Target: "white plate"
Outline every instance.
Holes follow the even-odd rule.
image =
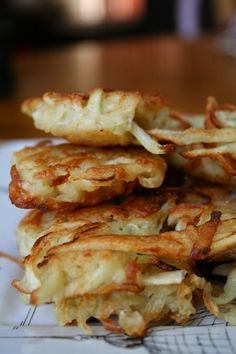
[[[78,353],[103,354],[130,353],[130,348],[134,354],[153,353],[179,353],[183,354],[196,353],[220,353],[229,354],[236,353],[236,327],[229,327],[223,322],[216,319],[204,310],[195,315],[189,322],[187,327],[155,327],[150,330],[148,336],[143,339],[131,339],[124,335],[116,335],[104,331],[101,325],[94,325],[93,329],[96,335],[92,336],[84,335],[78,327],[57,327],[51,305],[37,307],[20,304],[18,292],[10,286],[12,279],[21,277],[22,271],[18,266],[7,259],[0,258],[0,353],[48,354],[54,353],[61,354],[67,351],[71,354]],[[16,257],[18,256],[15,239],[15,230],[19,221],[26,212],[16,208],[9,202],[7,190],[9,182],[10,160],[12,152],[17,150],[24,146],[34,144],[35,140],[21,140],[0,143],[0,250]]]

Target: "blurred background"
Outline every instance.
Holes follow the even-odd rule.
[[[0,138],[16,138],[38,136],[42,134],[34,129],[31,120],[20,113],[20,103],[30,96],[41,95],[46,91],[87,91],[99,86],[109,89],[138,90],[146,92],[160,92],[172,106],[187,112],[203,112],[207,95],[215,95],[220,102],[236,103],[236,0],[1,0],[0,17]]]

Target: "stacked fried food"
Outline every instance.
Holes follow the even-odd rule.
[[[68,140],[68,143],[56,145],[47,142],[23,149],[13,154],[11,172],[12,179],[9,190],[11,200],[18,207],[32,209],[19,224],[17,238],[20,255],[24,260],[25,272],[22,280],[13,280],[13,286],[22,293],[22,298],[26,303],[35,304],[53,303],[59,324],[78,323],[85,331],[90,332],[89,319],[96,318],[109,330],[125,333],[132,336],[143,336],[152,323],[185,322],[196,312],[199,302],[203,302],[212,313],[233,323],[236,311],[231,303],[236,296],[234,277],[236,270],[236,196],[233,189],[235,182],[234,151],[236,144],[236,108],[228,105],[220,107],[212,97],[207,100],[206,115],[190,116],[173,112],[159,95],[144,95],[138,92],[105,91],[97,89],[89,94],[65,94],[47,93],[41,98],[30,99],[23,103],[22,111],[33,117],[36,127]],[[224,289],[209,278],[212,268],[214,277],[228,277]],[[183,170],[181,182],[177,182],[177,173],[171,165]],[[186,178],[184,173],[203,179]],[[167,164],[171,178],[166,177]]]

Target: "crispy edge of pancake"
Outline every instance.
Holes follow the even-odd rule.
[[[92,236],[98,235],[103,236],[111,231],[109,224],[110,221],[120,223],[123,229],[127,223],[134,223],[139,221],[143,218],[147,219],[152,215],[156,215],[157,222],[161,220],[161,224],[165,228],[161,232],[159,240],[163,237],[175,237],[179,231],[184,233],[187,227],[189,234],[196,232],[195,228],[198,224],[200,234],[205,229],[207,233],[207,228],[206,224],[209,220],[211,215],[215,215],[213,218],[213,224],[218,222],[217,229],[213,235],[210,222],[208,234],[213,236],[211,245],[205,238],[207,246],[205,253],[206,258],[214,258],[224,259],[224,252],[231,252],[231,259],[234,253],[229,249],[234,247],[234,234],[233,230],[235,223],[234,215],[236,206],[236,198],[233,192],[221,188],[213,187],[193,187],[187,188],[165,188],[155,191],[150,191],[147,196],[142,192],[129,197],[120,204],[107,203],[97,207],[89,207],[74,211],[55,212],[53,223],[56,225],[50,231],[55,235],[57,231],[68,228],[76,222],[82,220],[84,225],[73,229],[78,233],[86,233]],[[38,234],[43,234],[43,225],[41,226],[41,219],[48,214],[50,216],[51,212],[32,211],[20,223],[19,228],[27,228],[27,223],[31,228],[31,225],[38,227]],[[199,255],[199,246],[195,248],[196,253],[195,256]],[[165,233],[166,227],[173,230]],[[118,230],[118,234],[126,233]],[[178,240],[181,241],[181,232]],[[137,230],[139,236],[143,235]],[[135,229],[132,236],[135,236]],[[194,258],[194,251],[191,256]],[[106,224],[106,229],[102,226]],[[73,241],[73,234],[72,237],[70,241]],[[48,228],[44,233],[47,233]]]
[[[114,197],[122,195],[124,196],[128,195],[138,186],[138,182],[124,183],[114,188],[106,190],[104,188],[99,191],[93,192],[87,192],[81,202],[75,202],[57,201],[52,198],[44,199],[40,197],[34,196],[25,190],[22,186],[23,182],[19,175],[18,171],[16,169],[14,165],[11,170],[12,180],[9,186],[9,195],[12,202],[15,205],[19,208],[28,209],[32,209],[36,208],[42,211],[62,210],[71,210],[85,206],[96,205],[102,202],[113,198]]]
[[[139,92],[117,91],[104,91],[100,87],[87,94],[77,92],[71,93],[61,93],[49,92],[40,97],[28,99],[22,105],[22,112],[32,117],[36,127],[57,136],[65,138],[71,142],[83,145],[106,146],[137,144],[138,142],[142,145],[149,151],[155,154],[162,154],[174,148],[171,144],[165,145],[160,145],[145,132],[146,127],[152,128],[157,115],[163,115],[162,110],[168,110],[162,97],[156,94],[143,94]],[[112,105],[108,102],[111,107],[106,111],[101,110],[110,98],[116,98]],[[89,115],[91,122],[91,126],[87,125]],[[120,120],[120,123],[115,122],[118,116]],[[111,126],[111,121],[115,117],[113,126]],[[75,122],[74,118],[77,113],[77,121]],[[47,115],[51,119],[44,119]],[[175,120],[175,123],[182,124]],[[69,119],[72,114],[73,119]],[[63,114],[63,119],[60,118]]]
[[[143,231],[147,236],[153,233],[153,218],[155,215],[157,228],[160,222],[161,228],[158,232],[162,234],[167,229],[172,230],[170,233],[166,232],[165,235],[178,235],[179,230],[184,232],[188,226],[193,234],[197,225],[201,228],[207,230],[206,222],[208,222],[211,216],[215,213],[215,223],[220,218],[217,230],[212,240],[216,244],[222,243],[222,228],[221,224],[227,225],[227,229],[235,222],[233,217],[236,203],[234,194],[221,188],[211,187],[193,187],[188,188],[161,188],[160,190],[150,191],[147,195],[139,192],[129,197],[121,203],[117,201],[103,204],[98,207],[89,207],[73,211],[55,212],[50,227],[45,230],[44,224],[41,224],[43,218],[47,221],[52,212],[32,211],[23,219],[19,226],[19,230],[23,230],[24,237],[27,237],[27,232],[35,233],[31,229],[36,227],[38,235],[46,234],[50,231],[50,239],[56,236],[57,231],[60,232],[68,228],[68,232],[84,233],[85,232],[91,236],[102,235],[115,231],[114,226],[118,225],[123,231],[117,230],[117,234],[125,234],[128,230],[127,225],[136,223],[138,227],[132,230],[132,236],[138,235],[142,236]],[[146,233],[146,229],[141,232],[142,226],[139,221],[143,218],[148,219],[150,218],[152,232]],[[205,251],[206,257],[210,250],[209,243]],[[227,240],[232,232],[230,229],[227,236]],[[199,251],[197,246],[195,257]],[[209,240],[205,238],[206,244]],[[77,222],[83,221],[80,225]],[[73,241],[73,234],[70,241]],[[220,253],[219,246],[217,253]],[[209,234],[212,234],[210,229]]]
[[[83,194],[80,200],[68,201],[52,197],[45,197],[25,189],[23,185],[27,180],[22,179],[20,175],[21,171],[21,158],[24,165],[24,151],[28,152],[31,150],[33,155],[31,159],[35,158],[34,154],[39,147],[42,155],[44,147],[39,146],[23,149],[15,154],[16,157],[23,154],[19,159],[18,163],[11,166],[11,182],[9,186],[9,195],[11,200],[17,207],[29,209],[38,208],[43,211],[48,210],[60,210],[73,209],[80,207],[98,204],[117,196],[128,195],[135,189],[141,186],[151,187],[151,180],[155,179],[155,187],[159,187],[164,179],[167,166],[165,160],[158,156],[154,156],[142,149],[133,147],[128,150],[128,155],[126,156],[127,149],[124,150],[124,158],[128,157],[132,160],[127,163],[122,163],[106,164],[106,149],[94,148],[94,153],[104,154],[104,157],[100,164],[93,166],[82,173],[89,172],[88,176],[85,180],[90,181],[94,184],[95,190],[90,192],[80,189]],[[67,169],[67,174],[61,178],[53,175],[48,177],[53,187],[54,181],[56,187],[60,185],[66,184],[70,177]],[[114,159],[122,157],[122,148],[114,149]],[[74,146],[69,144],[63,144],[55,146],[55,150],[61,148]],[[63,160],[62,157],[53,167],[54,173]],[[135,165],[143,166],[143,171],[135,171]],[[42,171],[47,175],[48,166],[42,166]],[[90,149],[88,159],[94,158]],[[49,146],[44,148],[53,150],[54,146]],[[78,166],[72,166],[72,173]],[[35,181],[41,181],[36,176]],[[134,171],[131,170],[132,164],[134,167]],[[47,164],[46,160],[41,163]],[[26,155],[26,159],[31,158]],[[48,157],[50,159],[50,150]],[[40,153],[37,159],[40,159]],[[144,175],[148,173],[149,177]],[[81,155],[78,152],[78,157]],[[77,158],[74,155],[72,157]]]
[[[143,234],[148,234],[153,233],[154,229],[158,232],[167,216],[169,211],[174,204],[175,196],[166,198],[164,195],[156,194],[153,190],[148,193],[140,192],[130,196],[123,201],[111,201],[97,206],[87,207],[71,211],[57,211],[43,212],[39,210],[33,210],[26,214],[19,224],[17,230],[17,241],[21,256],[25,256],[31,253],[31,248],[39,237],[50,232],[55,234],[58,231],[64,230],[69,232],[74,229],[78,233],[93,229],[95,233],[102,233],[113,230],[118,227],[117,233],[124,233],[124,230],[128,228],[132,233]]]
[[[158,94],[143,94],[139,91],[125,91],[113,90],[107,91],[100,88],[96,88],[88,93],[74,92],[62,93],[54,92],[50,92],[44,93],[42,97],[38,97],[30,98],[26,100],[22,103],[22,111],[27,114],[31,116],[35,110],[38,104],[44,100],[52,100],[54,104],[61,103],[68,101],[72,104],[73,103],[78,105],[82,107],[86,106],[91,95],[98,91],[103,93],[104,97],[117,96],[121,98],[121,100],[128,96],[133,97],[139,100],[141,104],[141,109],[154,110],[159,109],[165,106],[165,102],[163,98]]]

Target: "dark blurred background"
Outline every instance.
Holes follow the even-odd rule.
[[[177,33],[181,35],[192,36],[196,35],[203,31],[213,30],[224,25],[232,14],[234,1],[227,0],[115,0],[1,0],[0,21],[0,29],[1,37],[7,41],[11,40],[14,47],[18,49],[29,48],[36,48],[89,39],[98,39],[117,38],[130,36],[145,35],[152,33]]]
[[[87,40],[99,40],[116,39],[157,34],[175,33],[180,36],[188,38],[194,38],[204,32],[214,31],[224,27],[229,21],[234,11],[234,0],[1,0],[0,23],[0,97],[9,96],[14,88],[14,84],[11,69],[11,57],[17,53],[29,50],[37,50]]]
[[[185,59],[180,62],[180,51],[184,52],[186,45],[199,41],[207,36],[220,38],[224,34],[230,32],[230,37],[236,38],[235,12],[236,0],[1,0],[0,15],[0,106],[5,107],[3,114],[8,110],[11,102],[14,106],[20,100],[30,95],[41,94],[43,90],[59,90],[92,89],[91,85],[108,85],[112,88],[143,89],[153,89],[154,81],[149,85],[146,77],[140,78],[145,69],[141,64],[143,57],[146,66],[149,59],[148,50],[152,56],[154,48],[159,48],[156,52],[156,62],[163,67],[162,72],[158,72],[158,68],[153,68],[153,73],[157,75],[156,86],[165,92],[165,81],[161,76],[164,69],[167,80],[174,79],[173,75],[174,59],[179,66],[174,69],[180,73],[184,62],[188,64],[192,59]],[[114,57],[117,64],[119,57],[120,75],[125,72],[131,72],[132,83],[118,78],[112,81],[108,78],[114,68]],[[236,47],[235,42],[230,44],[226,49],[231,53]],[[160,38],[156,45],[150,44],[151,38]],[[159,58],[159,51],[165,51],[162,62]],[[139,74],[135,68],[136,61],[140,62]],[[72,48],[77,48],[77,59],[75,60]],[[129,58],[131,58],[132,68],[127,69]],[[0,121],[6,120],[0,109]],[[80,75],[77,88],[74,79]],[[88,68],[84,71],[85,66],[92,68],[88,76]],[[57,78],[62,71],[62,79]],[[184,58],[191,54],[182,54]],[[144,49],[148,42],[150,47]],[[186,79],[181,83],[186,85]],[[167,38],[163,43],[162,38]],[[155,61],[149,64],[154,65]]]

